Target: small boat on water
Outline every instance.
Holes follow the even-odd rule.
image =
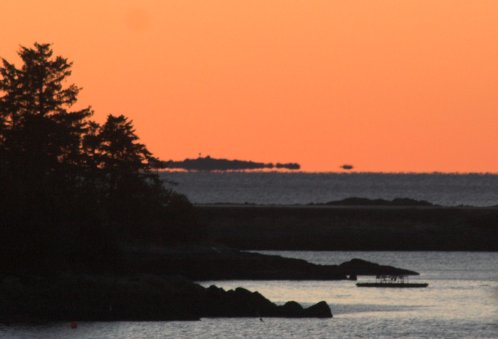
[[[408,281],[408,276],[400,275],[376,275],[376,282],[362,282],[356,283],[356,287],[369,287],[392,288],[423,288],[428,287],[428,283],[412,283]]]

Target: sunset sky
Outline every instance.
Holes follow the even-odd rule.
[[[55,52],[74,61],[72,81],[83,88],[78,106],[91,105],[95,111],[95,120],[102,121],[108,113],[129,115],[134,121],[138,134],[157,157],[176,160],[203,155],[270,162],[300,162],[304,171],[339,171],[340,164],[351,163],[357,171],[468,172],[498,172],[498,0],[468,0],[255,0],[245,1],[223,0],[95,0],[77,1],[1,0],[0,39],[0,56],[17,63],[16,53],[21,45],[31,46],[35,42],[52,42]]]

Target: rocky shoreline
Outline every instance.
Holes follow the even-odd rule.
[[[204,317],[249,317],[332,318],[332,312],[326,302],[322,301],[306,309],[296,302],[288,302],[283,305],[276,305],[257,292],[251,292],[242,288],[226,291],[215,286],[206,288],[177,276],[139,275],[120,276],[77,274],[61,274],[53,276],[29,275],[3,275],[0,281],[0,323],[44,321],[153,321],[180,320],[198,320]]]
[[[127,249],[118,266],[104,271],[72,270],[58,268],[50,271],[45,267],[35,270],[24,269],[0,274],[0,323],[42,321],[114,321],[195,320],[205,317],[251,317],[332,318],[331,310],[325,300],[305,309],[298,302],[290,301],[282,305],[276,305],[257,292],[251,292],[243,288],[227,291],[213,285],[205,289],[191,280],[331,280],[354,279],[359,275],[395,274],[416,275],[416,272],[389,266],[384,266],[357,259],[338,265],[315,265],[302,260],[244,252],[224,247],[204,247],[196,245],[192,247],[165,247],[153,249]]]
[[[125,260],[126,273],[143,274],[160,274],[164,272],[173,272],[195,281],[222,280],[345,280],[352,276],[388,274],[395,275],[419,275],[414,271],[388,266],[384,266],[359,259],[355,259],[339,265],[317,265],[300,259],[286,258],[276,255],[265,255],[257,253],[245,252],[221,246],[211,247],[179,248],[172,248],[160,250],[150,250],[136,249],[132,251],[128,251]]]

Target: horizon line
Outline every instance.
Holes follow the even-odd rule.
[[[466,172],[462,171],[454,171],[450,172],[440,171],[373,171],[317,171],[295,170],[262,170],[258,169],[252,170],[195,170],[169,169],[161,169],[160,172],[198,172],[221,173],[231,172],[250,173],[270,173],[293,174],[344,174],[348,175],[355,174],[384,174],[417,175],[498,175],[498,171],[494,172],[487,171],[485,172],[470,171]]]

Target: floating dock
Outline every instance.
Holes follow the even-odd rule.
[[[378,275],[375,282],[362,282],[356,283],[356,287],[367,287],[388,288],[423,288],[428,287],[428,283],[410,283],[407,276],[397,275]]]

